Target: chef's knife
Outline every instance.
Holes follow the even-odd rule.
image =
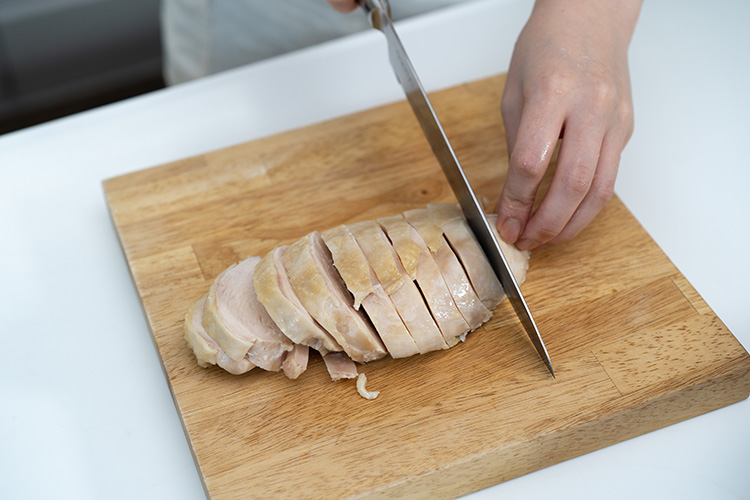
[[[534,320],[504,255],[495,237],[491,227],[465,175],[397,34],[390,17],[390,8],[388,0],[357,0],[367,14],[372,26],[384,33],[387,40],[390,61],[398,79],[431,147],[441,166],[474,234],[492,266],[525,330],[543,361],[553,376],[555,376],[548,353]]]

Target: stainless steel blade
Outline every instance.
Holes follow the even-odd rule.
[[[383,32],[387,40],[390,61],[398,79],[432,149],[447,178],[452,189],[457,198],[471,228],[484,252],[487,256],[528,336],[553,377],[555,376],[548,353],[531,313],[486,217],[470,185],[396,32],[390,18],[390,8],[387,0],[361,0],[360,4],[366,12],[373,27]]]

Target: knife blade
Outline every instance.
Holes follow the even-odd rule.
[[[408,57],[391,20],[388,0],[359,0],[359,4],[365,11],[373,28],[380,30],[386,36],[390,62],[400,84],[403,88],[407,98],[439,163],[442,168],[472,230],[488,259],[534,347],[554,378],[555,374],[546,348],[539,331],[505,257],[480,204],[464,172]]]

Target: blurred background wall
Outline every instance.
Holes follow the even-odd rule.
[[[160,0],[0,0],[0,134],[154,90],[163,87],[161,41],[159,23]]]

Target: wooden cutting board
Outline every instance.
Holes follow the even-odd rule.
[[[408,106],[402,102],[108,180],[104,184],[108,203],[207,493],[212,498],[453,498],[742,400],[750,393],[750,356],[616,197],[579,237],[567,244],[533,253],[524,293],[546,342],[558,378],[551,378],[506,302],[498,307],[491,321],[453,349],[400,360],[384,359],[359,367],[369,378],[368,388],[382,393],[370,402],[357,395],[353,381],[331,382],[319,356],[296,382],[259,369],[237,377],[216,368],[200,369],[183,339],[183,314],[224,268],[248,255],[261,255],[277,245],[292,242],[310,231],[377,217],[454,198]],[[493,201],[498,197],[508,164],[499,105],[504,78],[499,76],[433,94],[434,105],[477,192]]]

